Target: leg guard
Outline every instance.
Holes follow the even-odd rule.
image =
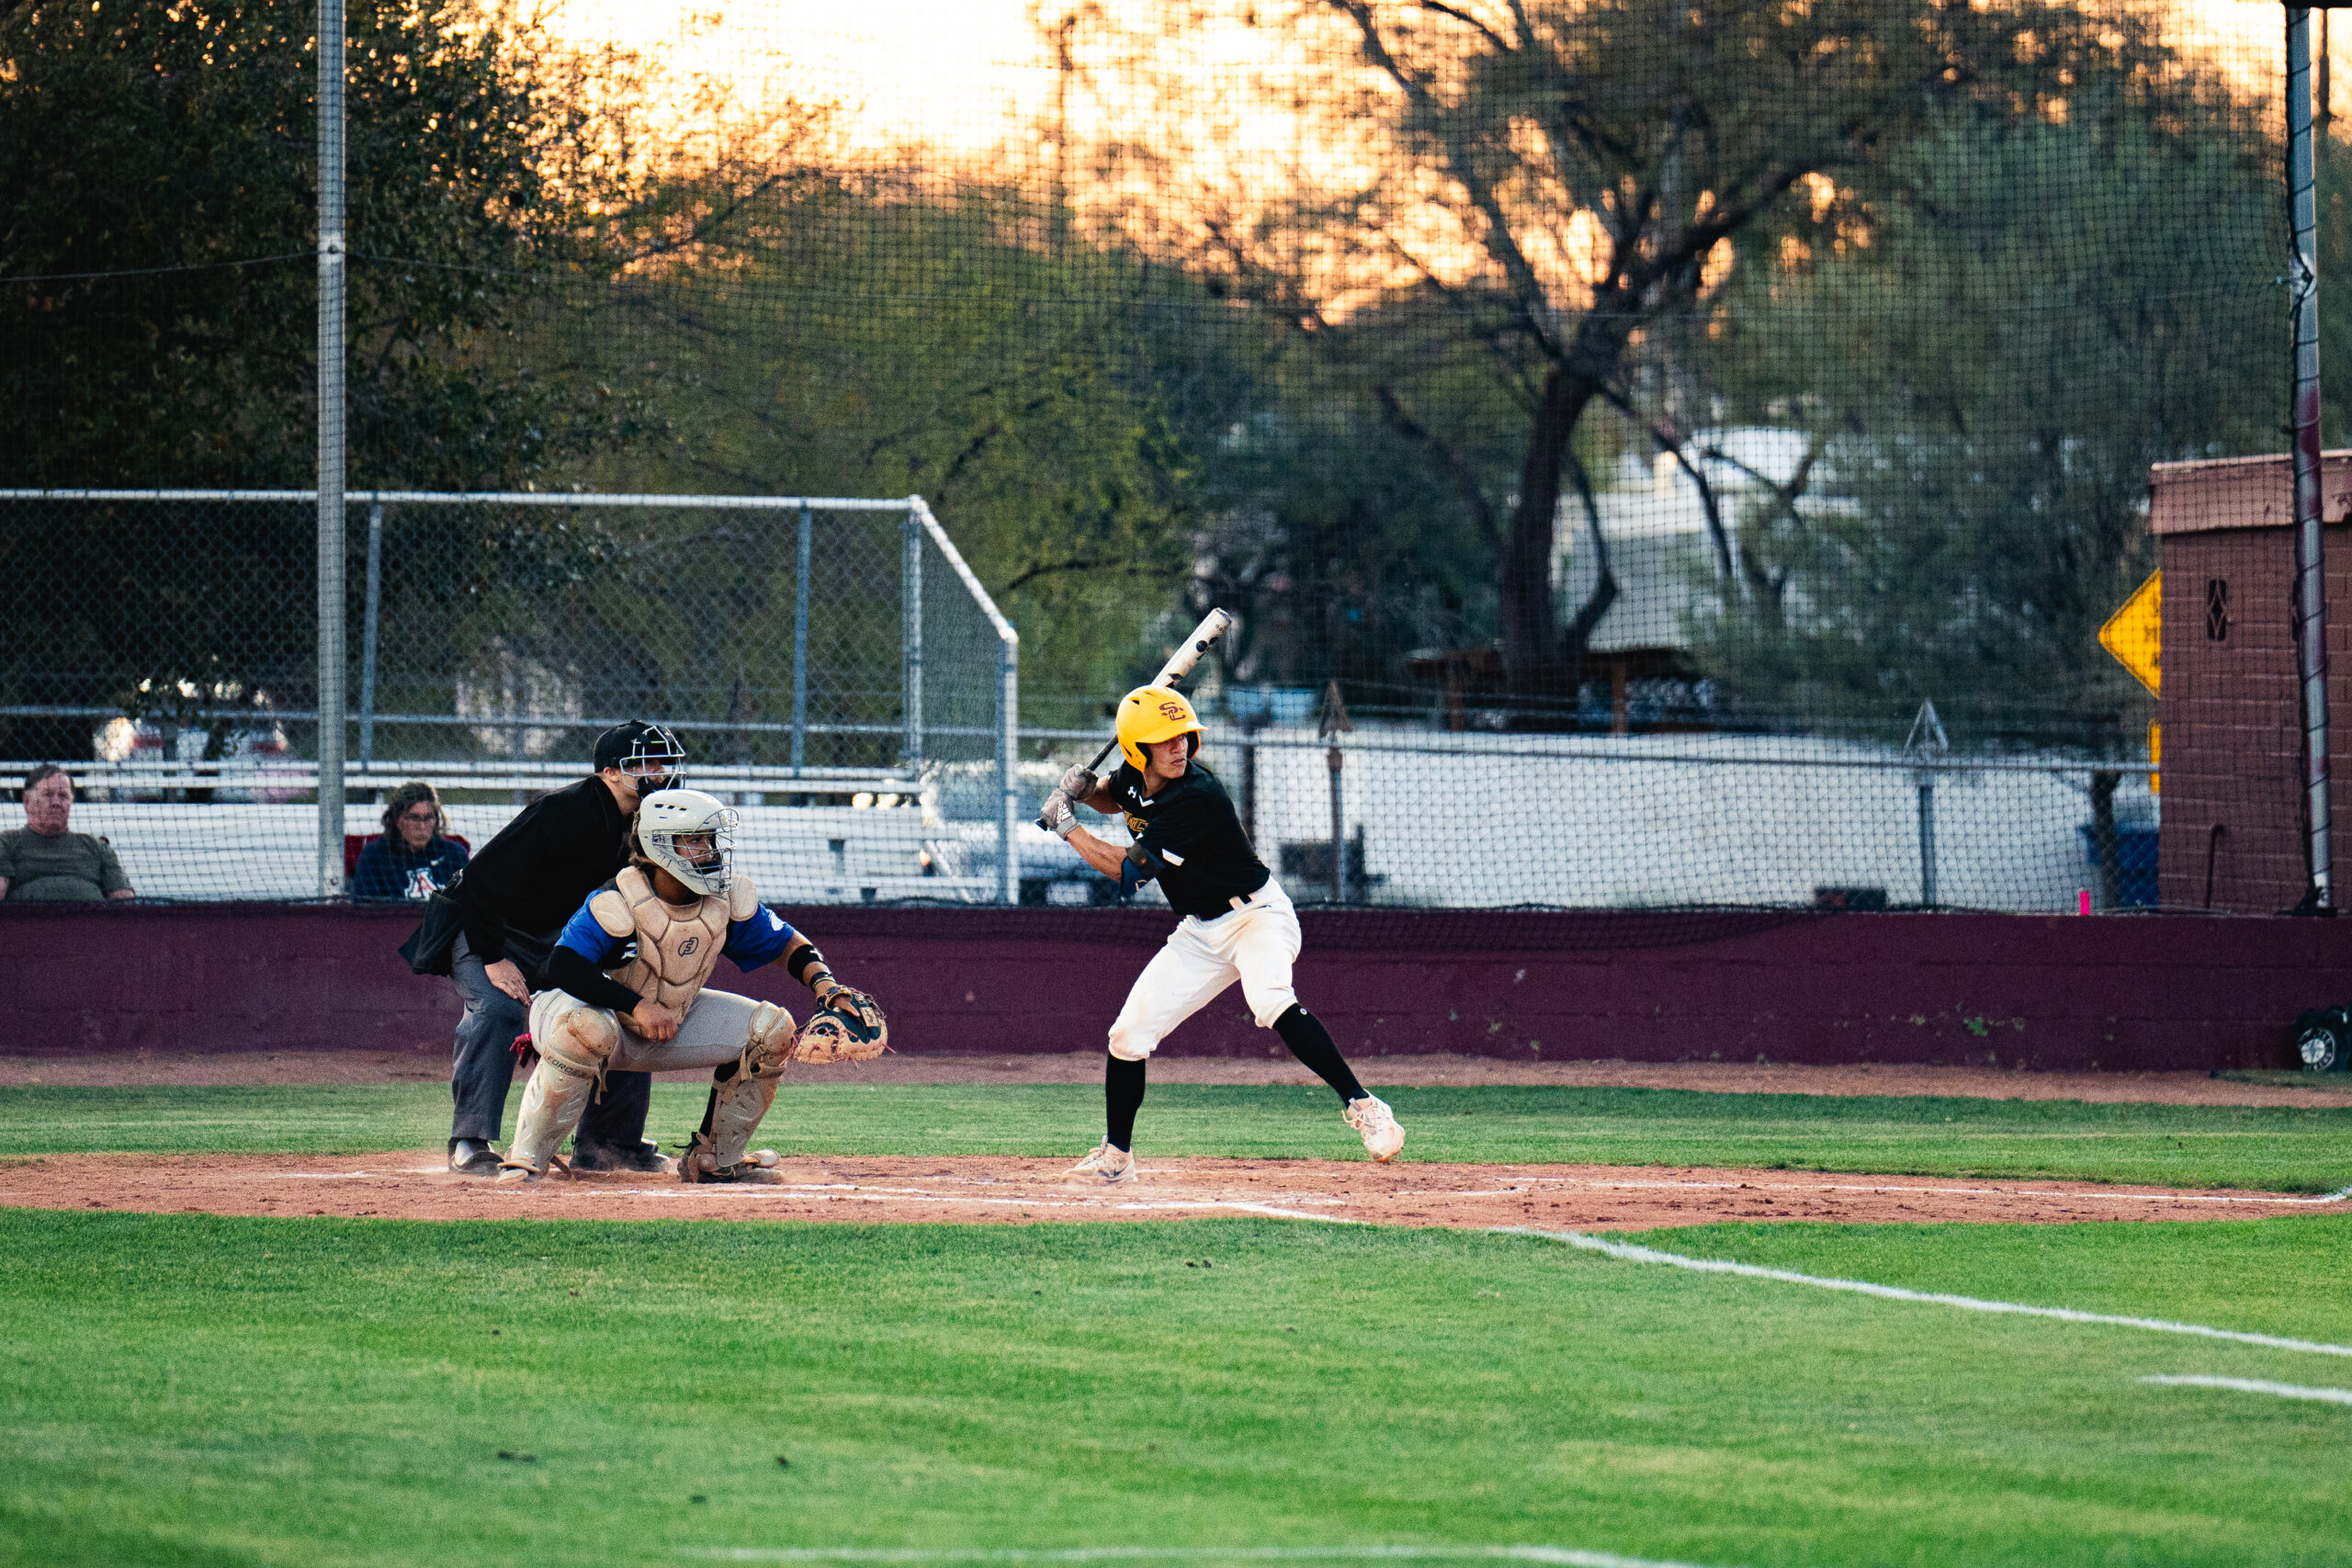
[[[555,1019],[544,1038],[535,1039],[542,1056],[528,1083],[507,1157],[507,1165],[544,1172],[565,1137],[571,1134],[586,1107],[597,1078],[618,1044],[618,1024],[603,1010],[582,1007],[566,1010]]]
[[[751,1137],[772,1105],[796,1036],[796,1022],[786,1010],[763,1002],[754,1013],[741,1057],[718,1070],[703,1129],[698,1132],[679,1170],[683,1180],[731,1179],[729,1174],[743,1163]]]

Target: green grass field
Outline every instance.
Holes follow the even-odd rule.
[[[2183,1372],[2344,1386],[2346,1361],[2103,1327],[1993,1317],[1599,1258],[1532,1238],[1243,1222],[1025,1228],[289,1221],[21,1213],[0,1216],[1,1554],[40,1564],[677,1563],[749,1549],[1261,1548],[1415,1543],[1548,1545],[1707,1564],[2341,1564],[2352,1502],[2345,1407],[2136,1381]],[[2064,1228],[1725,1226],[1655,1236],[1662,1247],[2002,1295],[2352,1341],[2352,1224],[2336,1218]]]
[[[2234,1390],[2147,1385],[2146,1376],[2215,1376],[2352,1390],[2352,1359],[1905,1303],[1610,1258],[1525,1236],[1246,1221],[1015,1227],[254,1219],[0,1210],[0,1564],[684,1563],[864,1552],[1173,1552],[1171,1562],[1261,1562],[1276,1549],[1543,1547],[1706,1565],[2337,1564],[2352,1525],[2352,1407]],[[2333,1189],[2352,1176],[2352,1111],[1736,1096],[1630,1090],[1397,1090],[1422,1158],[1744,1163]],[[1727,1224],[1632,1237],[1667,1251],[1997,1300],[2169,1319],[2352,1346],[2352,1213],[2256,1221],[2066,1226]],[[396,1089],[0,1090],[0,1149],[364,1151],[438,1142],[443,1090]],[[814,1152],[1062,1154],[1093,1136],[1092,1089],[790,1089],[765,1141]],[[1182,1086],[1155,1089],[1142,1123],[1152,1152],[1347,1156],[1353,1143],[1317,1091]],[[654,1125],[666,1133],[699,1110],[698,1090],[662,1086]]]
[[[2321,1192],[2352,1183],[2352,1107],[2326,1101],[2306,1109],[2087,1104],[2084,1102],[1713,1094],[1650,1089],[1400,1088],[1387,1094],[1408,1130],[1408,1160],[1750,1166],[1916,1175],[2064,1179]],[[341,1153],[438,1145],[447,1134],[447,1090],[437,1084],[345,1087],[98,1089],[0,1088],[0,1156],[72,1151]],[[761,1134],[761,1143],[797,1153],[1075,1156],[1100,1137],[1100,1089],[1090,1086],[830,1086],[786,1087]],[[1323,1089],[1170,1085],[1152,1089],[1138,1126],[1139,1145],[1148,1156],[1230,1155],[1254,1157],[1361,1157],[1361,1147]],[[659,1084],[650,1130],[675,1143],[699,1120],[705,1093],[695,1085]]]

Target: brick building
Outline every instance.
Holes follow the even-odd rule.
[[[2160,899],[2165,908],[2267,914],[2292,908],[2306,888],[2301,776],[2301,726],[2292,617],[2294,556],[2291,459],[2284,456],[2156,465],[2152,471],[2152,527],[2158,540],[2162,591]],[[2352,864],[2343,841],[2352,828],[2352,452],[2334,452],[2324,462],[2332,795],[2337,875]]]

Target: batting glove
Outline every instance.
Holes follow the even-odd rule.
[[[1041,808],[1040,819],[1048,829],[1066,841],[1078,824],[1069,798],[1057,788],[1048,796]]]
[[[1097,774],[1085,767],[1073,765],[1062,776],[1057,786],[1058,791],[1074,803],[1084,803],[1091,797],[1100,782]]]

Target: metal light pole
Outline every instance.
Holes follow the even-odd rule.
[[[317,427],[318,891],[322,897],[339,897],[344,889],[343,871],[345,678],[345,487],[344,0],[320,0],[317,32]]]
[[[2290,262],[2293,357],[2292,441],[2296,533],[2294,612],[2303,727],[2302,741],[2308,883],[2302,907],[2312,911],[2333,911],[2327,653],[2324,595],[2315,193],[2310,9],[2290,7],[2286,12],[2288,179],[2294,247]]]
[[[922,528],[911,507],[902,525],[902,676],[904,719],[903,766],[919,773],[923,758],[924,745]]]
[[[797,777],[805,764],[808,715],[808,663],[809,604],[809,577],[812,550],[812,510],[805,504],[799,510],[795,600],[793,700],[790,761]],[[793,804],[806,804],[806,796],[793,796]]]

